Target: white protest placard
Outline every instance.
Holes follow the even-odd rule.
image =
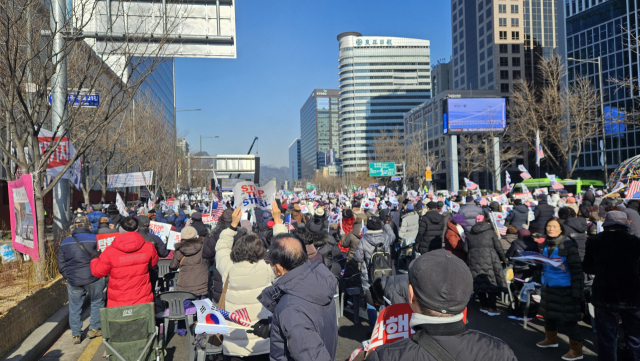
[[[256,187],[254,183],[249,181],[239,182],[234,186],[234,197],[236,205],[240,205],[243,211],[251,208],[258,207],[264,210],[270,210],[275,199],[276,191],[274,182],[268,182],[264,187]]]
[[[180,232],[170,231],[167,243],[167,249],[171,250],[175,250],[175,244],[180,242],[181,240],[181,234]]]
[[[523,193],[515,193],[514,196],[515,199],[528,199],[533,198],[531,193],[530,192],[527,192]]]
[[[149,230],[151,233],[157,236],[166,244],[170,233],[171,231],[171,225],[169,224],[152,221],[150,223]]]
[[[539,194],[544,194],[548,195],[549,194],[547,186],[543,188],[539,188],[535,189],[534,194],[536,196],[541,195]]]
[[[306,204],[300,203],[300,207],[301,213],[307,213],[309,212]]]
[[[214,218],[212,215],[202,215],[202,222],[205,224],[211,224],[215,223]]]

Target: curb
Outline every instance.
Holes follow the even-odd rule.
[[[24,340],[19,344],[2,360],[7,361],[36,360],[46,352],[69,327],[69,310],[67,304],[59,309],[40,326],[35,330]]]

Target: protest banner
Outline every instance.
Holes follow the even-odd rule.
[[[111,244],[115,238],[119,233],[109,233],[105,234],[100,234],[96,235],[97,245],[97,246],[100,251],[105,251],[106,247],[111,245]]]
[[[127,187],[144,186],[153,184],[153,171],[147,171],[145,172],[140,172],[128,173],[109,175],[107,177],[107,187],[110,188]]]
[[[527,193],[515,193],[514,196],[515,199],[528,199],[533,198],[531,193],[529,192],[525,192]]]
[[[181,232],[171,231],[170,230],[167,242],[167,249],[171,250],[175,250],[175,244],[180,242],[181,240]]]
[[[214,216],[212,215],[202,215],[202,222],[205,224],[211,224],[215,223]]]
[[[376,196],[376,195],[375,191],[368,191],[367,194],[368,194],[368,198],[370,199],[374,199]]]
[[[152,221],[150,223],[149,230],[151,233],[157,236],[166,244],[168,240],[169,234],[171,230],[171,225],[169,224]]]
[[[263,210],[270,210],[275,199],[276,191],[274,182],[268,182],[264,187],[256,187],[254,183],[249,181],[239,182],[235,185],[233,190],[235,202],[236,205],[241,205],[243,212],[251,208],[258,207]]]
[[[38,248],[38,240],[33,183],[31,174],[25,174],[15,181],[7,182],[8,186],[9,203],[12,244],[15,249],[20,252],[28,255],[35,261],[39,261]]]
[[[549,194],[547,186],[543,188],[538,188],[534,190],[534,196],[536,196],[536,197],[541,194],[545,194],[547,195]]]
[[[371,340],[366,350],[368,352],[384,344],[392,343],[398,340],[411,337],[415,332],[410,326],[410,322],[413,312],[408,303],[401,303],[392,305],[384,308],[378,316],[372,335]]]
[[[309,212],[306,204],[301,203],[299,204],[301,212],[306,214],[307,213]]]

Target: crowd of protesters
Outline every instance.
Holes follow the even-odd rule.
[[[424,346],[438,344],[438,349],[458,360],[478,359],[479,354],[494,360],[516,360],[505,342],[466,328],[461,314],[476,298],[481,312],[492,318],[502,316],[496,300],[509,291],[516,296],[506,309],[520,317],[543,317],[546,338],[535,345],[542,348],[559,348],[559,331],[569,338],[569,351],[561,358],[568,361],[582,359],[582,334],[577,322],[591,318],[598,337],[599,360],[616,360],[618,348],[618,321],[622,322],[627,353],[640,360],[640,218],[637,200],[625,201],[617,194],[606,194],[592,189],[577,195],[560,192],[549,195],[541,191],[529,199],[515,199],[503,194],[449,193],[440,197],[412,192],[400,195],[375,189],[344,194],[279,194],[269,210],[242,211],[234,206],[233,197],[219,202],[185,202],[177,209],[139,204],[121,211],[114,205],[95,205],[76,211],[71,236],[61,242],[58,258],[60,271],[67,281],[73,343],[81,343],[81,312],[85,294],[91,298],[90,339],[100,335],[99,309],[104,306],[103,291],[106,287],[107,308],[155,302],[160,286],[157,264],[160,257],[171,259],[170,269],[179,271],[174,288],[207,298],[231,312],[245,308],[253,326],[251,330],[236,329],[222,339],[222,353],[231,360],[335,360],[338,336],[335,296],[350,287],[360,287],[371,332],[381,309],[392,304],[409,303],[413,311],[411,326],[417,333],[412,337],[359,355],[376,360],[440,359]],[[182,237],[172,250],[149,229],[151,221],[169,224]],[[113,242],[100,253],[95,235],[114,234]],[[561,264],[532,262],[531,254],[561,260]],[[213,224],[203,222],[203,215],[224,208]],[[533,294],[529,309],[523,309],[525,298]],[[384,261],[380,253],[392,261],[386,269]]]

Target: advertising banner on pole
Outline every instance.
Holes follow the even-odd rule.
[[[249,181],[238,182],[234,187],[234,197],[236,205],[240,204],[243,211],[251,208],[258,207],[264,210],[268,210],[271,209],[272,204],[275,200],[276,191],[274,182],[268,182],[264,187],[256,187],[254,183]]]
[[[38,241],[37,226],[32,176],[29,174],[21,176],[18,180],[12,182],[8,182],[9,203],[12,244],[15,249],[20,252],[28,255],[35,261],[39,261],[38,250]]]
[[[148,171],[144,172],[140,172],[128,173],[109,175],[107,177],[107,187],[110,188],[127,187],[142,186],[151,185],[153,182],[153,171]]]

